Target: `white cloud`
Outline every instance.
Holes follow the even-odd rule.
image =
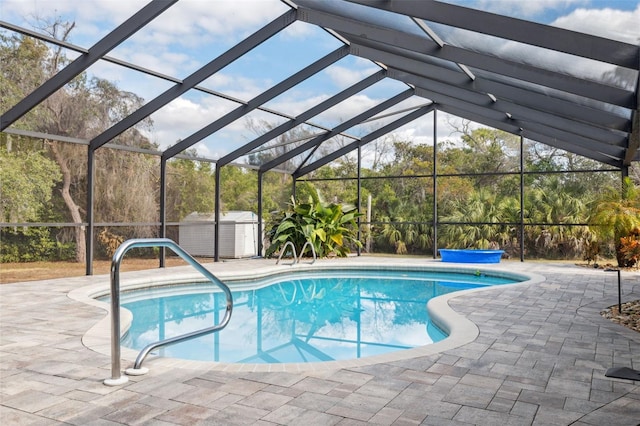
[[[154,126],[152,133],[146,135],[154,142],[158,143],[161,149],[165,149],[179,140],[183,140],[203,128],[219,119],[237,107],[236,103],[212,96],[204,96],[197,100],[181,97],[176,99],[152,115]],[[257,120],[263,120],[278,124],[283,119],[275,120],[270,114],[256,110],[248,115],[234,121],[193,146],[197,151],[199,155],[211,158],[217,158],[242,144],[247,142],[247,117],[251,117]]]
[[[433,125],[434,127],[433,113],[428,113],[388,134],[386,137],[399,140],[410,141],[419,144],[433,144]],[[455,130],[462,127],[462,119],[440,111],[436,114],[437,138],[439,143],[445,141],[459,141],[461,134]],[[379,128],[411,112],[410,110],[401,114],[388,117],[376,123],[374,128]],[[475,123],[470,123],[469,128],[474,129],[487,126],[482,126]],[[417,98],[411,103],[416,105],[426,103],[426,100],[421,99],[416,103]]]
[[[290,25],[280,33],[283,39],[295,40],[305,39],[316,34],[317,28],[313,25],[298,21]]]
[[[240,32],[254,31],[284,12],[289,9],[277,0],[217,0],[213,2],[206,0],[182,0],[174,7],[178,7],[176,16],[169,18],[172,22],[174,28],[182,28],[186,32],[214,34],[218,36],[226,36]],[[163,26],[157,25],[159,29]]]
[[[607,2],[598,2],[597,5],[608,5],[608,7],[595,7],[593,0],[551,0],[517,1],[479,0],[471,4],[477,9],[528,20],[532,20],[567,29],[614,39],[637,45],[640,41],[640,3],[635,0],[625,0],[625,6],[635,5],[635,10],[631,11],[616,8],[620,3],[614,0]],[[469,2],[453,0],[450,2],[469,7]]]
[[[269,104],[269,108],[279,111],[283,111],[292,116],[296,116],[318,104],[328,98],[328,95],[304,96],[300,96],[292,92],[291,93],[276,99],[275,101]]]
[[[189,56],[183,53],[167,50],[154,53],[141,50],[134,50],[128,49],[125,51],[120,51],[119,57],[124,57],[128,61],[144,68],[156,71],[169,76],[175,76],[181,78],[187,75],[192,71],[199,67],[199,63]]]
[[[127,69],[110,63],[98,61],[88,69],[89,75],[112,82],[121,90],[133,93],[147,101],[154,98],[175,83],[153,77],[143,75],[138,72]]]
[[[286,11],[288,7],[277,0],[218,0],[214,2],[203,0],[180,0],[113,50],[110,55],[169,75],[185,76],[185,68],[191,72]],[[146,5],[149,0],[129,0],[125,1],[103,0],[80,1],[74,0],[1,0],[2,19],[31,29],[36,23],[36,16],[50,22],[55,18],[76,24],[69,41],[85,48],[90,47]]]
[[[205,57],[215,56],[211,52],[220,52],[236,43],[251,33],[256,31],[287,10],[285,6],[276,0],[218,0],[214,2],[202,0],[181,0],[155,19],[131,38],[131,44],[153,51],[170,47],[174,49],[185,49],[193,54],[201,54]]]
[[[108,0],[90,1],[58,0],[54,1],[48,0],[2,0],[2,11],[3,19],[7,19],[17,24],[29,27],[36,23],[36,19],[52,20],[59,17],[64,21],[75,22],[76,26],[72,34],[72,41],[82,38],[91,40],[91,45],[112,30],[145,5],[148,1],[142,0],[118,1]]]
[[[346,121],[380,103],[383,100],[377,99],[373,99],[366,95],[362,94],[356,94],[326,111],[318,116],[318,119],[324,121],[332,123],[335,126],[342,122]]]
[[[203,143],[199,143],[193,146],[193,148],[195,148],[199,156],[206,158],[210,158],[215,159],[215,158],[219,158],[223,155],[215,151],[211,150],[210,147]]]
[[[191,42],[198,36],[207,34],[225,37],[248,31],[255,27],[267,22],[289,9],[277,0],[217,0],[213,2],[206,0],[181,0],[165,11],[148,26],[158,38],[166,34],[171,34],[185,36],[179,42]],[[112,30],[146,5],[149,0],[129,0],[125,1],[103,0],[80,1],[74,0],[2,0],[3,20],[12,17],[13,22],[20,18],[29,19],[33,16],[50,17],[60,16],[76,22],[78,32],[82,34],[96,34],[96,28]]]
[[[608,8],[600,9],[577,9],[571,13],[555,20],[552,25],[572,30],[617,40],[633,44],[640,44],[640,5],[639,3],[634,11],[625,11]]]
[[[375,72],[375,67],[371,66],[367,68],[349,68],[342,66],[334,65],[326,70],[327,74],[335,85],[340,88],[345,88],[354,84],[364,79]]]
[[[525,19],[537,16],[546,12],[556,10],[565,10],[576,5],[581,5],[588,4],[589,0],[541,0],[527,1],[517,0],[507,1],[485,0],[480,0],[475,7],[479,9],[509,16],[516,16]]]
[[[203,82],[201,85],[210,89],[225,93],[225,94],[243,101],[248,101],[266,90],[273,85],[273,81],[269,80],[267,75],[261,79],[256,79],[250,78],[237,74],[232,74],[219,72]]]
[[[204,127],[222,116],[228,112],[234,107],[233,103],[216,98],[205,98],[202,102],[198,103],[184,97],[179,97],[153,114],[154,128],[150,138],[155,142],[159,144],[162,149],[174,144],[177,140],[186,138],[196,131]]]

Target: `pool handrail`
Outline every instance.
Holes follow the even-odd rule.
[[[276,266],[278,264],[285,253],[287,247],[291,246],[293,257],[293,261],[291,265],[299,264],[301,260],[307,246],[311,246],[312,256],[312,261],[308,264],[312,264],[316,261],[317,257],[314,245],[311,242],[311,240],[307,240],[301,250],[299,257],[296,252],[295,246],[292,241],[287,241],[281,251],[276,262]]]
[[[278,264],[285,253],[288,246],[291,246],[291,248],[293,256],[293,261],[292,265],[297,263],[298,261],[296,250],[294,245],[292,241],[286,241],[286,242],[280,253],[276,262],[276,266]]]
[[[121,375],[120,366],[120,359],[121,355],[120,344],[120,264],[126,252],[133,248],[165,247],[170,249],[197,270],[208,279],[222,289],[226,297],[226,308],[225,315],[220,323],[210,327],[166,339],[148,345],[138,354],[133,367],[124,371],[129,375],[138,375],[145,374],[148,370],[141,367],[143,361],[152,350],[162,346],[166,346],[218,331],[226,327],[230,320],[233,307],[233,302],[231,292],[228,286],[221,281],[171,239],[165,238],[145,238],[143,239],[131,239],[124,242],[120,245],[112,257],[111,274],[111,364],[112,370],[111,379],[105,379],[104,384],[114,386],[126,383],[129,378]]]
[[[308,244],[311,248],[312,254],[312,260],[309,264],[313,264],[316,260],[317,257],[314,245],[311,242],[311,240],[307,240],[303,246],[301,250],[300,255],[298,258],[297,263],[300,263],[300,261],[304,253],[307,246]]]

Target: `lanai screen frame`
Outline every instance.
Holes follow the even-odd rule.
[[[400,118],[395,125],[388,125],[363,138],[346,135],[352,143],[311,164],[304,164],[291,174],[295,181],[319,167],[431,111],[441,111],[586,157],[620,170],[625,177],[631,163],[640,160],[640,130],[638,106],[640,102],[640,46],[431,0],[415,1],[327,0],[319,3],[311,0],[282,1],[290,7],[288,11],[184,79],[172,78],[107,56],[110,51],[173,5],[178,0],[153,0],[89,49],[70,47],[82,54],[1,116],[0,131],[20,134],[11,124],[97,61],[104,60],[173,81],[175,85],[87,143],[88,147],[87,234],[87,276],[92,274],[94,222],[93,215],[93,172],[95,151],[109,144],[112,139],[188,90],[201,90],[199,83],[297,20],[321,26],[345,45],[247,102],[237,100],[239,107],[161,153],[160,237],[166,235],[166,162],[204,138],[263,104],[270,99],[318,72],[334,61],[347,55],[361,56],[381,66],[378,78],[391,78],[405,83],[408,88],[405,95],[425,98],[429,103]],[[448,43],[432,29],[438,25],[474,32],[555,52],[560,52],[623,68],[635,74],[631,89],[585,79],[468,49]],[[220,169],[269,141],[264,136],[217,160],[201,159],[216,163],[215,261],[219,260]],[[261,211],[261,176],[287,159],[304,151],[300,148],[274,162],[258,167],[259,218]],[[306,123],[330,102],[295,117],[275,112],[289,120],[289,125]],[[344,123],[311,141],[307,147],[316,147],[333,136],[344,133],[350,127]],[[26,29],[0,21],[0,27],[44,39]],[[380,112],[371,110],[351,119],[347,124],[356,125]],[[53,139],[64,140],[57,135],[45,135]],[[629,112],[613,114],[612,109]]]

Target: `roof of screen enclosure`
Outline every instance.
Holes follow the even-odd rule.
[[[88,49],[67,44],[63,45],[80,53],[79,57],[1,116],[1,131],[19,133],[10,125],[100,59],[169,80],[172,87],[88,142],[91,149],[97,149],[189,90],[209,91],[198,84],[298,20],[322,27],[345,45],[247,101],[238,101],[238,107],[162,152],[164,158],[172,158],[236,120],[257,109],[267,110],[264,104],[346,56],[353,55],[372,61],[380,67],[379,71],[297,116],[274,112],[286,120],[265,134],[219,158],[217,165],[227,164],[258,149],[268,142],[381,80],[392,79],[406,84],[405,90],[331,129],[324,128],[314,137],[292,148],[285,154],[259,167],[262,171],[269,170],[296,156],[306,156],[307,160],[292,173],[299,177],[433,110],[438,110],[577,154],[621,169],[640,159],[639,89],[640,46],[432,0],[310,0],[284,1],[289,10],[182,80],[139,67],[108,56],[109,52],[175,4],[178,0],[154,0]],[[391,122],[321,158],[314,158],[312,154],[323,142],[382,113],[402,101],[413,97],[421,100],[415,107],[402,109]],[[3,28],[53,41],[22,28],[0,21]],[[495,49],[506,43],[512,45],[511,49]]]

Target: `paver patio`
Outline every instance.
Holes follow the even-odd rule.
[[[285,368],[271,372],[222,371],[217,368],[181,366],[150,360],[144,364],[151,369],[146,376],[133,376],[123,386],[107,387],[101,382],[110,376],[111,361],[108,353],[97,352],[84,346],[81,339],[90,328],[106,316],[104,310],[68,298],[69,291],[100,281],[108,281],[108,277],[85,277],[2,285],[0,289],[0,358],[1,362],[0,423],[4,425],[41,425],[67,423],[80,425],[141,424],[166,425],[224,424],[356,425],[365,423],[395,425],[640,425],[640,382],[604,377],[608,367],[640,368],[640,334],[602,318],[598,313],[602,308],[617,303],[616,274],[567,264],[503,262],[493,268],[545,275],[546,281],[530,284],[499,287],[452,298],[448,304],[479,327],[479,335],[469,343],[436,354],[345,368],[324,368],[298,372]],[[215,274],[274,265],[274,261],[253,260],[228,262],[207,265]],[[623,301],[640,298],[640,273],[623,272]],[[348,261],[370,264],[385,263],[386,258],[364,257]],[[152,274],[167,274],[180,269],[154,270]],[[124,273],[123,281],[144,273]],[[414,263],[426,260],[408,259],[402,262]],[[123,360],[123,367],[129,366],[132,360]]]

